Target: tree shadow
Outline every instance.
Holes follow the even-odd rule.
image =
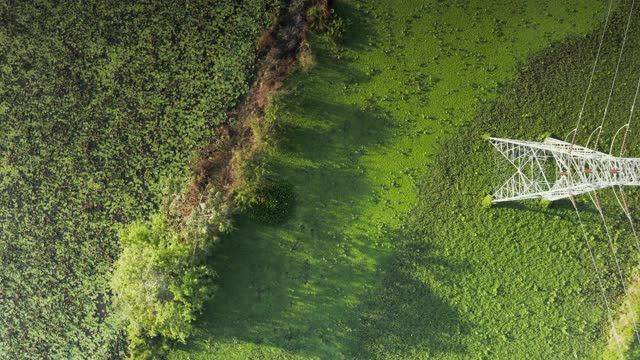
[[[269,167],[274,174],[293,185],[296,201],[289,220],[277,226],[261,225],[244,218],[238,219],[235,232],[223,239],[217,251],[214,266],[219,275],[219,290],[214,299],[207,307],[198,326],[193,341],[177,350],[209,352],[211,343],[241,342],[266,345],[310,357],[332,358],[344,353],[343,345],[348,335],[348,328],[355,320],[350,311],[356,301],[353,289],[362,289],[372,271],[367,265],[369,258],[379,256],[382,250],[376,246],[378,234],[368,234],[369,220],[358,218],[362,207],[370,206],[372,187],[359,161],[369,148],[382,144],[388,137],[389,119],[374,106],[363,109],[356,105],[332,101],[331,96],[336,83],[364,82],[367,76],[349,66],[346,60],[338,63],[328,54],[318,55],[316,68],[312,73],[296,75],[314,77],[313,86],[290,90],[296,94],[284,103],[279,117],[282,146],[269,160]]]
[[[318,122],[292,123],[286,123],[280,132],[283,138],[283,147],[285,151],[310,160],[320,162],[330,160],[354,162],[365,152],[365,147],[374,146],[383,146],[388,138],[388,130],[393,128],[392,123],[386,114],[370,106],[365,109],[351,105],[332,102],[311,97],[305,97],[304,101],[291,109],[293,113],[310,112],[316,113]],[[335,152],[331,147],[339,147]],[[324,151],[318,151],[321,147]],[[348,158],[343,158],[344,154]]]
[[[325,46],[320,46],[315,67],[311,72],[297,74],[290,85],[289,97],[279,112],[281,147],[269,160],[269,166],[274,173],[294,186],[296,204],[288,221],[277,226],[260,225],[243,218],[238,219],[236,231],[221,241],[214,264],[219,276],[219,290],[215,298],[207,307],[198,326],[194,341],[182,348],[211,353],[210,344],[243,343],[266,345],[293,354],[316,358],[346,358],[349,353],[354,329],[359,329],[361,300],[371,292],[370,283],[380,262],[391,252],[381,244],[393,242],[383,222],[369,218],[362,211],[377,204],[376,192],[380,190],[365,176],[367,167],[362,165],[363,156],[384,146],[390,137],[394,120],[372,100],[364,104],[347,103],[343,95],[355,90],[350,87],[369,80],[371,76],[352,66],[349,59],[338,60]],[[384,318],[393,318],[395,310],[412,325],[417,319],[428,320],[420,314],[427,308],[436,313],[426,327],[416,327],[415,340],[409,339],[405,346],[435,346],[439,349],[461,350],[453,344],[447,348],[447,338],[464,328],[452,307],[441,300],[429,289],[428,284],[411,279],[409,273],[399,273],[400,281],[405,284],[399,293],[413,291],[418,295],[405,305],[399,297],[391,308],[379,310]],[[339,12],[347,12],[352,26],[366,27],[361,11],[341,2]],[[356,49],[372,33],[366,29],[345,40],[346,45]],[[394,335],[405,336],[401,319],[396,318]],[[426,255],[416,261],[432,261],[444,267],[453,266]],[[383,292],[388,286],[378,289]]]
[[[287,289],[282,287],[284,279],[291,275],[292,269],[286,258],[290,251],[276,238],[243,216],[236,223],[237,231],[222,240],[213,263],[217,271],[219,290],[214,299],[206,308],[199,326],[198,336],[215,339],[227,337],[244,339],[249,342],[262,343],[261,333],[268,324],[268,319],[285,310],[287,306]]]
[[[360,5],[356,6],[350,3],[343,1],[338,1],[336,5],[336,14],[340,17],[348,20],[345,31],[348,35],[342,41],[342,45],[350,49],[357,51],[365,51],[369,49],[373,46],[370,41],[370,39],[380,38],[381,34],[377,30],[377,28],[371,24],[371,15],[365,6]]]

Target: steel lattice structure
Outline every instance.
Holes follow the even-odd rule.
[[[542,142],[524,141],[496,138],[490,138],[490,143],[515,167],[516,171],[493,195],[493,202],[501,202],[537,198],[542,198],[551,201],[578,195],[592,191],[614,186],[633,185],[640,185],[640,158],[630,158],[618,157],[552,138],[547,138]]]

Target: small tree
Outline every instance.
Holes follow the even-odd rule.
[[[149,358],[159,356],[166,348],[166,340],[185,341],[192,331],[192,322],[213,293],[213,272],[206,266],[203,253],[192,251],[193,247],[167,225],[163,215],[154,215],[149,222],[137,222],[130,225],[121,233],[121,241],[124,249],[118,261],[111,281],[114,297],[113,305],[119,321],[128,333],[130,343],[129,348],[133,358]]]
[[[481,203],[484,208],[489,208],[493,206],[493,196],[491,195],[487,195],[483,198]]]

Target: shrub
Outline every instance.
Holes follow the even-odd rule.
[[[491,195],[487,195],[483,198],[481,203],[484,208],[489,208],[493,206],[493,196]]]
[[[292,185],[286,181],[270,179],[266,183],[258,192],[255,201],[250,204],[246,209],[246,213],[248,217],[257,222],[264,224],[279,224],[284,222],[288,218],[294,203],[295,197],[293,191]]]
[[[340,42],[342,39],[346,30],[346,24],[343,19],[339,17],[335,17],[331,22],[326,32],[327,36],[336,44]]]
[[[308,41],[304,40],[301,44],[298,56],[298,61],[300,68],[304,71],[309,71],[315,64],[315,58]]]
[[[322,33],[331,41],[336,45],[341,40],[346,30],[346,22],[341,18],[336,16],[334,10],[330,8],[329,4],[325,1],[321,1],[318,5],[310,7],[307,11],[307,19],[309,28],[315,32]]]
[[[213,284],[213,271],[206,266],[202,253],[193,250],[178,233],[170,228],[162,215],[154,215],[149,221],[132,223],[120,235],[124,249],[117,262],[111,282],[111,287],[115,295],[113,304],[118,320],[127,332],[129,339],[129,349],[133,358],[149,358],[161,355],[167,347],[167,340],[185,342],[192,330],[192,322],[201,310],[204,303],[211,299],[215,288]]]
[[[281,130],[278,125],[276,115],[280,108],[281,94],[275,94],[271,97],[269,105],[265,108],[263,117],[253,117],[248,120],[253,136],[253,143],[233,150],[231,161],[231,171],[233,179],[233,202],[242,210],[246,209],[251,205],[257,202],[260,191],[268,186],[270,173],[266,159],[266,155],[281,145]]]
[[[185,241],[189,247],[204,255],[208,255],[213,243],[218,240],[218,234],[228,233],[233,230],[231,218],[232,213],[231,208],[221,192],[210,192],[208,196],[207,200],[199,203],[192,211],[190,215],[186,220],[185,228],[183,232]]]
[[[540,199],[539,202],[540,209],[545,210],[546,210],[554,203],[550,201],[545,199]]]
[[[234,151],[231,161],[231,166],[234,179],[233,200],[236,205],[241,209],[245,209],[251,204],[257,201],[258,194],[258,190],[265,184],[268,171],[265,163],[260,161],[264,157],[254,153],[247,147],[243,147]]]
[[[230,207],[220,192],[209,191],[183,222],[173,222],[174,211],[184,200],[184,193],[175,194],[172,201],[165,202],[160,212],[149,219],[132,223],[120,233],[122,252],[115,265],[115,269],[110,283],[114,296],[113,304],[117,320],[128,334],[130,354],[134,358],[145,359],[163,357],[172,342],[185,342],[192,332],[192,323],[201,311],[204,304],[212,298],[215,288],[214,282],[215,272],[207,266],[207,259],[210,254],[219,234],[226,233],[232,229]]]
[[[314,6],[309,8],[307,12],[308,26],[314,31],[322,31],[326,30],[328,26],[327,24],[328,20],[327,11],[320,6]]]

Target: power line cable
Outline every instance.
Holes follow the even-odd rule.
[[[627,124],[625,125],[626,127],[622,143],[620,151],[620,156],[623,157],[626,150],[626,144],[630,127],[632,120],[638,95],[640,91],[640,78],[639,76],[638,80],[635,93],[630,111],[630,112]]]
[[[633,236],[635,240],[636,249],[640,252],[640,243],[631,215],[627,202],[625,193],[623,191],[622,186],[619,186],[620,196],[619,198],[617,194],[614,189],[613,193],[619,205],[620,205],[629,221],[632,231]]]
[[[597,151],[605,122],[607,118],[609,108],[616,83],[629,29],[631,24],[631,20],[635,5],[635,0],[633,0],[629,12],[621,46],[616,65],[605,108],[603,114],[601,123],[597,129],[597,136],[595,141],[594,148]],[[620,281],[625,295],[627,291],[623,272],[617,256],[602,207],[595,193],[589,193],[589,197],[596,207],[601,218],[608,241],[610,250],[614,258]],[[640,82],[639,81],[634,99],[629,120],[628,120],[624,137],[621,148],[621,152],[624,151],[628,135],[629,125],[632,118]],[[635,313],[631,303],[628,303],[631,319],[632,320],[635,334],[638,341],[640,344],[640,335],[638,331]],[[613,190],[616,198],[629,218],[625,205],[624,207]],[[635,228],[631,221],[632,231],[636,240],[636,244],[638,243],[637,236],[635,232]],[[577,127],[574,133],[574,140],[577,132]],[[614,331],[615,326],[612,324]]]
[[[576,136],[577,134],[578,128],[581,122],[586,105],[588,97],[591,87],[597,65],[600,57],[601,51],[610,17],[611,11],[613,4],[613,0],[610,0],[607,15],[601,36],[599,44],[594,62],[586,91],[584,97],[581,110],[577,121],[576,126],[573,130],[573,134],[571,142],[572,146],[575,145]]]
[[[589,243],[588,237],[583,223],[575,200],[572,195],[570,198],[576,213],[580,227],[582,231],[583,237],[591,258],[594,270],[599,287],[603,298],[608,319],[611,325],[612,330],[614,334],[614,342],[616,343],[620,359],[624,358],[622,350],[621,345],[618,341],[619,337],[613,320],[612,313],[603,283],[600,275],[595,257],[592,249]]]
[[[623,290],[626,295],[627,293],[627,289],[625,281],[623,272],[620,266],[619,260],[617,256],[609,230],[608,225],[601,206],[600,202],[595,193],[589,193],[590,198],[596,207],[599,213],[602,220],[605,233],[607,237],[610,250],[614,258],[620,281]],[[634,329],[635,334],[638,341],[640,344],[640,335],[638,331],[636,319],[635,312],[631,303],[628,303],[629,307],[630,314]]]
[[[622,59],[623,54],[629,28],[630,28],[632,16],[635,4],[635,0],[633,0],[631,6],[629,13],[621,47],[616,66],[612,82],[607,101],[604,111],[602,121],[599,129],[598,135],[595,142],[594,149],[597,150],[601,135],[604,124],[607,117],[609,107],[616,82],[620,64]]]

